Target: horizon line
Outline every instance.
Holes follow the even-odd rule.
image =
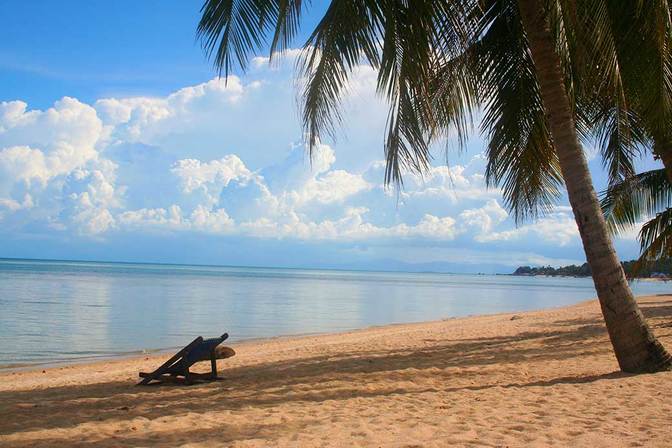
[[[6,261],[54,262],[116,264],[142,265],[177,266],[207,267],[222,268],[234,268],[292,270],[329,271],[354,272],[389,273],[428,274],[463,275],[512,275],[512,274],[473,272],[462,273],[446,271],[423,270],[415,271],[383,269],[344,268],[328,267],[304,267],[249,265],[214,264],[200,263],[185,263],[163,262],[141,261],[120,261],[104,260],[82,259],[39,258],[15,257],[10,257],[0,256],[0,262]]]

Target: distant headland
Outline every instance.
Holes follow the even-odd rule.
[[[636,260],[624,261],[621,263],[628,278],[647,278],[672,280],[672,259],[666,259],[653,261],[635,270]],[[549,266],[534,267],[528,266],[520,266],[511,274],[518,276],[554,276],[577,277],[588,277],[592,274],[589,265],[585,263],[581,265],[569,265],[556,268]]]

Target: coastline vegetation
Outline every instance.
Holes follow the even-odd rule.
[[[641,265],[639,260],[622,261],[621,264],[628,278],[632,279],[641,278],[649,278],[672,279],[672,259],[668,258],[651,261]],[[575,277],[591,277],[591,269],[587,262],[580,265],[571,265],[555,268],[551,266],[541,266],[537,267],[525,266],[518,267],[512,274],[518,276],[552,276]]]

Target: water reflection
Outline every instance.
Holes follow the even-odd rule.
[[[234,340],[292,334],[339,331],[369,326],[479,314],[526,310],[565,305],[593,297],[595,292],[589,279],[402,273],[394,273],[121,264],[105,263],[47,262],[0,260],[0,365],[56,361],[179,346],[198,335],[214,336],[228,330]],[[633,287],[638,295],[669,292],[671,287],[663,283],[636,282]]]

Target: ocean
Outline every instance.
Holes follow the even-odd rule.
[[[591,279],[448,274],[176,265],[0,259],[0,368],[90,360],[173,348],[188,344],[195,336],[214,337],[228,331],[231,341],[279,336],[342,331],[394,323],[406,323],[471,315],[521,311],[564,306],[595,297]],[[638,281],[631,284],[637,295],[672,292],[672,283]]]

